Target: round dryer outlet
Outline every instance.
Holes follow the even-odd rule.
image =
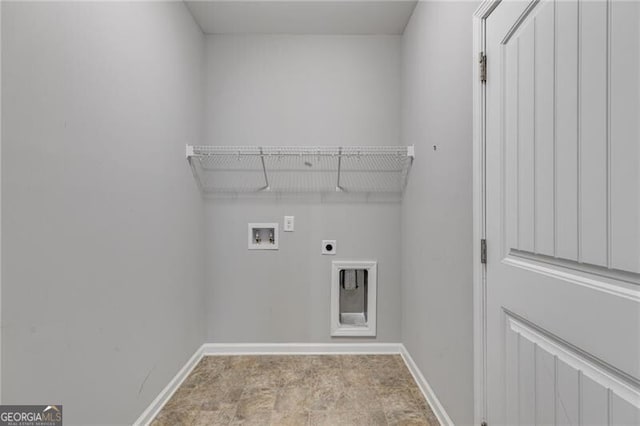
[[[336,253],[337,248],[337,244],[336,240],[323,240],[322,243],[322,254],[325,255],[335,255]]]

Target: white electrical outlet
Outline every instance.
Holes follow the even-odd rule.
[[[284,216],[284,231],[287,232],[293,232],[294,230],[294,216]]]
[[[322,243],[322,254],[325,255],[335,255],[337,251],[337,241],[335,240],[323,240]]]

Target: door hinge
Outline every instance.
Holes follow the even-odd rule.
[[[483,53],[485,52],[480,52],[479,57],[479,67],[480,81],[484,84],[487,80],[487,56]]]
[[[486,264],[487,262],[487,246],[486,239],[481,239],[481,262],[482,264]]]

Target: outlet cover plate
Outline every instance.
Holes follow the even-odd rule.
[[[284,231],[287,232],[293,232],[294,230],[294,216],[284,216]]]

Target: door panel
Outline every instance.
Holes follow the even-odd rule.
[[[556,50],[555,65],[555,76],[556,80],[555,89],[555,156],[556,168],[558,172],[555,176],[556,208],[555,224],[556,256],[564,259],[578,261],[578,229],[577,225],[578,209],[578,112],[576,107],[578,100],[578,87],[576,83],[576,74],[578,67],[578,7],[576,1],[564,1],[556,3],[555,8],[556,29],[555,46]]]
[[[640,159],[640,82],[640,50],[638,46],[640,38],[640,1],[623,3],[613,2],[610,7],[611,20],[610,67],[610,120],[611,124],[610,143],[610,166],[611,267],[615,269],[640,272],[640,192],[637,187],[640,177],[638,166]]]
[[[540,350],[536,345],[535,350],[535,374],[536,392],[535,397],[536,405],[536,423],[540,424],[549,425],[554,424],[555,412],[555,369],[556,357],[546,351]]]
[[[518,364],[515,374],[507,375],[519,403],[519,409],[514,417],[506,419],[508,424],[522,424],[526,425],[541,424],[587,424],[602,425],[607,424],[610,418],[618,418],[625,421],[616,424],[637,424],[640,420],[640,411],[637,389],[628,383],[623,374],[614,370],[608,365],[592,358],[592,357],[524,319],[507,314],[506,332],[513,336],[507,340],[506,352],[516,359]]]
[[[517,212],[507,212],[508,215],[518,214],[518,249],[534,253],[534,232],[535,222],[534,217],[535,201],[534,134],[535,130],[534,119],[534,75],[535,59],[534,55],[535,39],[535,26],[529,25],[524,27],[521,34],[511,41],[518,44],[517,53],[517,58],[506,57],[507,61],[511,60],[517,63],[517,86],[508,91],[506,96],[517,96],[518,101],[514,119],[517,120],[517,144],[518,160],[515,178],[518,183],[517,187],[518,201]]]
[[[607,248],[608,244],[607,231],[607,16],[606,3],[602,1],[581,2],[578,10],[579,30],[579,53],[580,63],[578,79],[580,88],[579,97],[579,144],[578,148],[579,166],[579,230],[579,261],[596,265],[607,266]]]
[[[557,424],[562,425],[578,425],[580,416],[581,409],[579,399],[579,393],[575,390],[580,381],[580,377],[577,370],[576,370],[562,360],[557,360],[556,365],[556,378],[557,382],[556,387],[556,407],[561,409],[556,410],[555,416]]]
[[[486,233],[488,246],[487,281],[487,395],[489,424],[638,424],[640,418],[640,124],[640,7],[637,2],[553,0],[527,2],[504,0],[486,20],[486,50],[489,66],[486,93]]]
[[[505,111],[504,123],[507,139],[505,156],[509,161],[505,183],[507,229],[517,235],[507,235],[509,248],[629,272],[640,273],[640,201],[638,165],[640,158],[640,119],[638,103],[640,88],[639,49],[640,4],[633,2],[613,2],[609,11],[605,2],[589,1],[582,5],[572,1],[546,1],[541,3],[513,31],[512,35],[502,46],[505,91],[504,95]],[[628,13],[622,13],[625,5]]]
[[[541,8],[532,25],[535,33],[534,44],[534,114],[534,173],[535,179],[534,210],[535,224],[534,252],[550,256],[555,256],[554,215],[555,208],[554,181],[555,170],[554,163],[554,63],[554,11],[553,4],[549,3]]]
[[[596,426],[600,425],[604,425],[608,423],[608,391],[596,381],[592,380],[587,376],[580,374],[580,388],[582,395],[582,401],[581,419],[583,419],[583,424]],[[558,408],[562,409],[561,404]]]

